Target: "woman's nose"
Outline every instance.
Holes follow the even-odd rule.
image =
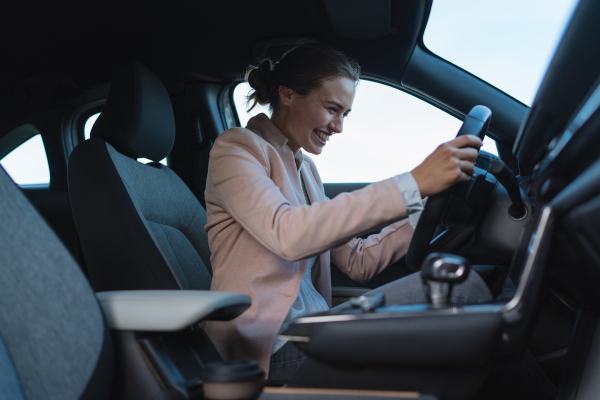
[[[329,127],[334,133],[341,133],[343,129],[343,117],[338,117],[336,118],[330,122]]]

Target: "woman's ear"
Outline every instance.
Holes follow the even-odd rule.
[[[294,92],[293,90],[284,86],[279,86],[279,96],[282,104],[287,106],[288,105],[289,105],[292,99]]]

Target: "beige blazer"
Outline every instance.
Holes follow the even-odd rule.
[[[301,173],[311,205],[306,205],[293,153],[282,149],[288,140],[266,115],[260,114],[249,121],[247,128],[231,128],[218,137],[211,151],[207,184],[205,193],[208,223],[205,228],[208,234],[213,270],[212,290],[241,292],[252,296],[252,306],[240,316],[229,322],[209,322],[206,326],[208,333],[226,359],[254,359],[268,373],[271,350],[276,334],[295,300],[309,257],[319,255],[312,272],[314,286],[331,307],[331,262],[356,281],[365,282],[405,255],[413,232],[401,194],[393,178],[372,184],[360,190],[341,194],[330,200],[326,198],[321,180],[312,160],[305,155]],[[383,230],[365,239],[355,238],[375,229]]]

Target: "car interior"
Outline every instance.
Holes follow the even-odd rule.
[[[267,399],[586,399],[598,397],[600,360],[599,296],[600,274],[600,66],[600,2],[579,0],[530,107],[431,51],[423,41],[434,0],[336,0],[195,2],[187,0],[169,2],[111,1],[63,2],[21,2],[2,5],[3,61],[0,65],[0,337],[0,399],[209,399],[207,364],[224,360],[203,327],[206,320],[233,320],[252,305],[248,294],[210,291],[212,273],[204,197],[211,147],[222,131],[244,125],[233,96],[247,66],[266,56],[275,59],[301,41],[322,41],[348,54],[362,66],[362,77],[415,97],[464,122],[456,135],[473,134],[495,140],[498,155],[481,151],[472,178],[428,199],[406,256],[366,283],[354,282],[336,268],[331,270],[334,306],[349,300],[349,306],[298,318],[281,334],[309,356],[302,368],[287,382],[263,380],[253,398]],[[22,145],[35,138],[41,140],[48,169],[47,183],[21,183],[3,162]],[[382,297],[364,293],[420,270],[428,304],[387,305]],[[459,305],[448,301],[452,288],[470,274],[481,274],[495,299],[491,302]],[[328,198],[366,186],[369,182],[328,182],[324,184]]]

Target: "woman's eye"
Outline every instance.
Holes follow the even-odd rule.
[[[333,113],[337,112],[337,108],[333,107],[330,107],[327,109]]]

